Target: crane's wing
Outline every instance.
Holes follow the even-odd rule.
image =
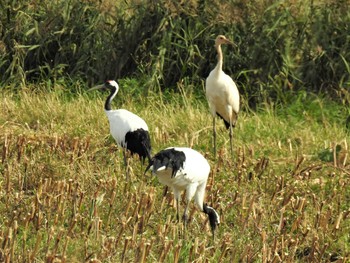
[[[174,178],[179,170],[183,169],[186,158],[185,154],[181,151],[177,151],[173,148],[169,148],[164,150],[163,150],[158,153],[151,159],[150,163],[146,169],[145,174],[152,166],[152,171],[153,173],[157,173],[159,171],[167,169],[172,169],[172,173],[171,177]]]

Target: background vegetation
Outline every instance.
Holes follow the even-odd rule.
[[[89,1],[6,0],[0,2],[0,80],[1,84],[0,139],[0,261],[13,262],[348,262],[350,257],[350,220],[349,105],[349,60],[349,1],[270,1],[266,0],[196,1]],[[213,243],[205,216],[192,206],[186,238],[181,223],[176,222],[173,196],[170,192],[163,198],[160,183],[148,173],[145,177],[137,159],[132,160],[132,182],[126,182],[121,152],[110,137],[107,120],[103,115],[103,105],[106,94],[86,91],[91,85],[113,78],[117,79],[121,88],[114,107],[129,109],[145,119],[150,128],[154,153],[171,145],[193,147],[205,155],[212,167],[207,189],[206,201],[222,215],[217,237]],[[218,137],[218,160],[212,159],[211,119],[204,96],[204,80],[217,61],[212,41],[220,33],[230,37],[238,47],[224,47],[224,68],[237,82],[242,98],[242,108],[234,136],[234,159],[229,156],[228,133],[220,123]]]
[[[252,107],[266,99],[277,101],[288,102],[288,93],[303,89],[330,94],[334,98],[349,100],[350,23],[349,0],[326,1],[302,0],[281,1],[259,0],[248,1],[244,0],[216,1],[199,0],[195,1],[164,1],[141,0],[119,1],[45,1],[7,0],[0,3],[0,80],[2,84],[14,83],[19,85],[31,82],[50,81],[54,83],[67,79],[81,80],[89,84],[103,81],[107,79],[136,78],[140,80],[140,86],[154,90],[171,88],[178,90],[184,85],[189,89],[198,89],[216,62],[216,54],[212,43],[218,33],[224,34],[236,43],[237,47],[230,47],[225,50],[225,70],[236,79],[244,96]]]

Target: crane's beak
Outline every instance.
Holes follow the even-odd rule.
[[[225,44],[229,44],[234,46],[237,47],[237,45],[235,43],[228,39],[225,39]]]
[[[146,168],[144,172],[144,177],[149,169],[153,169],[153,164],[151,161],[148,166]]]
[[[87,90],[89,91],[101,89],[102,89],[106,86],[103,84],[99,85],[93,87]]]

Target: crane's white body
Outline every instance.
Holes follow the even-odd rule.
[[[206,95],[212,116],[215,118],[218,113],[228,124],[232,119],[232,125],[234,125],[236,121],[239,110],[240,101],[239,92],[235,83],[230,76],[223,71],[216,67],[210,73],[206,81]]]
[[[123,109],[116,110],[104,110],[108,118],[110,126],[110,132],[112,136],[120,147],[126,147],[125,136],[128,132],[133,132],[139,129],[144,129],[142,130],[149,131],[148,127],[145,121],[141,118],[135,114],[127,110]]]
[[[141,118],[135,114],[127,110],[123,109],[112,110],[111,103],[114,98],[117,94],[119,90],[119,86],[116,81],[112,80],[108,80],[105,84],[94,87],[89,90],[101,89],[110,91],[110,93],[106,100],[104,108],[109,121],[110,127],[110,132],[112,136],[115,140],[117,144],[123,148],[124,163],[127,168],[127,161],[126,152],[127,150],[132,154],[138,154],[143,164],[145,158],[151,159],[151,144],[148,127],[145,121]],[[128,168],[126,173],[128,178]]]
[[[210,166],[207,160],[198,152],[190,148],[180,147],[170,147],[166,149],[174,148],[176,151],[180,151],[184,153],[186,157],[186,160],[183,164],[183,168],[181,168],[176,172],[175,177],[172,177],[172,169],[164,166],[159,168],[154,172],[157,176],[160,182],[165,185],[169,186],[173,191],[175,199],[179,200],[182,191],[186,190],[186,199],[189,203],[194,196],[195,202],[201,211],[203,208],[203,203],[205,192],[206,185],[207,181],[210,171]]]
[[[214,153],[214,157],[216,157],[216,132],[215,119],[217,115],[223,119],[226,127],[229,128],[231,154],[233,154],[232,139],[232,129],[235,125],[237,120],[239,110],[240,100],[239,92],[235,83],[230,76],[229,76],[222,70],[223,60],[223,56],[221,46],[221,44],[234,44],[223,35],[218,35],[215,41],[215,47],[217,51],[218,57],[218,61],[216,66],[210,73],[206,80],[206,95],[212,116],[213,116],[213,131]]]
[[[184,212],[183,217],[186,227],[188,208],[190,201],[194,198],[197,205],[200,210],[208,215],[209,221],[213,235],[216,228],[220,221],[218,213],[211,207],[204,203],[205,190],[210,170],[210,165],[203,155],[193,149],[184,147],[170,147],[161,151],[154,156],[146,170],[152,168],[152,173],[156,175],[161,183],[171,188],[174,194],[177,206],[177,218],[179,218],[179,203],[181,192],[185,190],[186,192],[186,199],[187,203]]]

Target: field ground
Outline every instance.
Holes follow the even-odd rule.
[[[341,105],[310,95],[300,95],[288,106],[266,105],[254,111],[245,108],[240,114],[234,136],[234,157],[230,158],[228,133],[220,122],[218,141],[218,160],[212,160],[211,119],[205,100],[191,96],[187,97],[176,94],[161,99],[155,94],[133,98],[121,92],[114,105],[131,110],[145,119],[150,128],[154,153],[168,146],[190,146],[204,154],[210,162],[212,170],[207,184],[206,201],[218,211],[222,219],[214,242],[205,216],[191,204],[190,221],[186,234],[182,224],[176,222],[174,200],[170,192],[163,198],[163,186],[150,174],[143,175],[143,168],[137,159],[132,160],[131,182],[126,182],[121,153],[109,135],[108,123],[103,111],[105,94],[84,92],[66,95],[64,89],[53,92],[30,91],[8,92],[1,93],[0,136],[1,162],[0,201],[0,261],[11,262],[239,262],[347,262],[350,258],[350,191],[349,132],[345,126],[345,110]]]

